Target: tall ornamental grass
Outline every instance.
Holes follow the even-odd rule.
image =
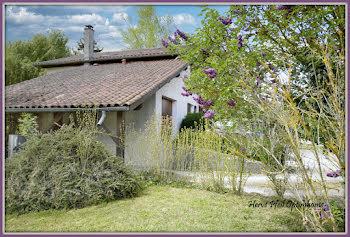
[[[186,182],[195,182],[206,188],[218,191],[222,191],[228,188],[237,193],[241,193],[245,182],[248,176],[246,169],[245,159],[249,159],[245,155],[239,144],[235,147],[230,146],[226,139],[220,134],[208,123],[204,125],[198,125],[195,129],[189,128],[183,128],[175,135],[175,129],[173,123],[170,118],[161,119],[160,117],[155,116],[147,122],[144,129],[137,130],[130,126],[126,128],[125,138],[126,150],[126,162],[137,169],[146,170],[151,174],[158,179],[169,182],[179,181]]]

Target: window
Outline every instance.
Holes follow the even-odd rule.
[[[187,105],[187,113],[191,113],[192,111],[192,106],[189,102]]]
[[[173,104],[172,100],[170,100],[166,98],[163,97],[162,100],[162,116],[167,117],[167,116],[172,117],[172,102]]]
[[[173,101],[169,99],[163,97],[162,100],[162,135],[165,135],[170,134],[173,126],[172,117],[172,109]]]

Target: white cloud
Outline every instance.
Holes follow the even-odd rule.
[[[81,6],[77,5],[79,6],[64,6],[64,8],[68,10],[85,11],[85,12],[87,11],[93,13],[97,13],[101,12],[106,13],[114,13],[123,12],[127,11],[130,7],[131,6],[121,6],[123,5],[117,6],[113,5],[97,6],[89,6],[83,5],[85,6]]]
[[[6,20],[13,22],[17,24],[26,23],[31,23],[43,21],[45,18],[44,16],[35,14],[36,13],[28,12],[26,8],[22,7],[20,7],[18,12],[14,12],[12,7],[8,7],[6,10]]]
[[[112,22],[117,23],[124,23],[125,21],[126,19],[127,21],[128,15],[127,13],[115,13],[114,15],[113,13]]]
[[[196,25],[196,22],[195,17],[194,17],[190,14],[184,13],[180,13],[182,14],[178,14],[174,16],[174,21],[176,25],[194,25],[192,26]]]
[[[119,38],[121,37],[121,33],[118,31],[114,32],[112,32],[101,34],[99,34],[99,38],[104,39],[110,39]]]
[[[91,24],[101,23],[105,23],[105,18],[97,14],[93,13],[93,14],[73,15],[69,17],[69,21],[74,24]]]
[[[8,29],[6,34],[10,34],[13,38],[9,40],[21,39],[25,34],[27,39],[38,33],[45,34],[48,29],[58,29],[62,31],[69,37],[68,46],[76,49],[76,43],[83,35],[84,25],[89,24],[94,25],[95,35],[95,39],[100,47],[105,49],[102,51],[110,51],[119,50],[126,46],[121,41],[121,36],[120,29],[125,27],[125,24],[119,24],[113,21],[124,20],[124,17],[128,17],[127,13],[119,13],[115,11],[108,16],[103,15],[97,11],[94,13],[90,13],[87,11],[83,11],[83,7],[79,6],[82,10],[80,15],[77,7],[77,11],[70,14],[54,15],[56,16],[33,12],[34,9],[26,7],[12,6],[10,7],[6,7],[6,19],[5,23]],[[91,6],[89,9],[101,10],[109,7],[96,7]],[[124,8],[118,7],[119,10]]]

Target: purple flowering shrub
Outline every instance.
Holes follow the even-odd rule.
[[[345,221],[345,208],[341,206],[334,200],[330,201],[330,205],[329,207],[326,203],[324,204],[320,207],[316,207],[312,209],[315,213],[317,217],[322,223],[326,223],[331,221],[331,218],[332,214],[334,219],[335,219],[337,225],[343,228],[345,224],[344,219]],[[328,225],[329,231],[331,231],[331,229]]]
[[[232,24],[232,19],[228,17],[226,18],[218,17],[218,21],[219,20],[223,23],[221,24],[227,25]]]
[[[291,10],[292,9],[292,5],[278,5],[277,7],[276,5],[276,10]]]
[[[215,69],[211,68],[207,69],[203,69],[203,71],[202,69],[203,73],[207,74],[209,78],[215,78],[217,74],[217,71]]]
[[[168,42],[163,39],[162,38],[161,42],[163,46],[163,47],[168,48],[169,44]]]
[[[181,32],[178,28],[174,33],[174,37],[168,36],[168,39],[172,44],[177,45],[180,43],[180,42],[181,37],[184,41],[188,41],[189,38],[188,37],[185,33]],[[163,46],[163,47],[167,48],[169,47],[169,43],[166,40],[162,39],[161,38],[161,42]]]
[[[330,218],[331,214],[329,206],[326,204],[324,204],[321,208],[317,207],[314,208],[314,210],[321,221],[322,220],[323,220],[327,218]]]
[[[327,173],[327,176],[330,177],[334,177],[335,178],[341,175],[342,171],[343,170],[338,170],[331,172]]]
[[[207,119],[212,118],[214,117],[215,113],[213,110],[205,110],[205,115],[204,113],[203,118]]]
[[[288,154],[298,155],[289,147],[298,135],[322,144],[329,151],[334,153],[342,168],[345,161],[344,121],[345,75],[345,27],[344,23],[345,7],[332,5],[268,5],[232,6],[225,17],[213,9],[207,8],[203,9],[204,23],[195,33],[189,36],[191,40],[186,41],[177,33],[183,45],[170,45],[180,52],[179,56],[191,66],[191,78],[185,82],[191,85],[193,96],[201,108],[205,109],[204,117],[214,117],[218,119],[235,119],[249,123],[253,126],[255,122],[267,121],[269,127],[277,125],[276,135],[266,131],[254,131],[251,127],[244,143],[239,135],[231,140],[242,141],[234,145],[234,150],[241,155],[263,162],[269,172],[279,173]],[[317,139],[314,130],[319,117],[320,133],[325,130],[325,138]],[[317,104],[325,102],[320,98],[331,98],[330,103],[321,105],[329,111],[320,113]],[[283,194],[283,179],[280,183],[276,177],[270,176],[276,187],[281,187],[280,195]],[[328,177],[335,178],[345,174],[338,171],[327,173]],[[305,103],[309,99],[318,103],[310,103],[311,109]],[[267,134],[263,136],[255,137],[258,132]],[[323,230],[321,226],[316,226],[316,231]],[[332,91],[329,85],[334,85],[336,90]],[[323,218],[327,218],[327,212],[323,211]],[[277,157],[274,164],[270,157]],[[321,27],[327,28],[327,32],[320,30]],[[325,16],[329,17],[328,23],[325,22]],[[317,118],[309,116],[309,112]],[[304,122],[306,126],[298,126]],[[253,145],[258,142],[261,146]],[[284,112],[287,116],[281,116]],[[246,149],[243,153],[242,148]]]
[[[188,36],[184,33],[182,32],[178,29],[177,29],[175,33],[186,41],[188,40]]]

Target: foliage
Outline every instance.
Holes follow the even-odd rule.
[[[97,134],[95,116],[85,115],[78,116],[78,124],[73,122],[69,125],[63,125],[59,130],[45,134],[40,134],[27,140],[25,149],[6,160],[5,177],[6,213],[14,212],[21,213],[32,211],[40,211],[50,209],[77,208],[104,201],[108,201],[136,195],[140,189],[140,184],[137,177],[125,166],[121,158],[110,155],[107,148],[100,142],[95,139]]]
[[[40,76],[44,74],[45,70],[41,68],[33,66],[33,63],[43,61],[66,57],[70,56],[70,50],[67,45],[68,39],[61,31],[57,30],[49,31],[46,34],[37,34],[31,39],[27,41],[15,41],[6,43],[5,52],[5,72],[6,80],[5,82],[6,86],[14,84]]]
[[[29,137],[37,135],[39,131],[38,132],[37,116],[33,115],[29,113],[22,113],[20,118],[19,119],[19,126],[18,124],[19,134],[21,135],[28,138]]]
[[[206,189],[222,192],[228,188],[235,193],[241,194],[243,190],[243,186],[249,175],[246,169],[246,162],[242,157],[242,150],[230,146],[226,139],[215,131],[210,123],[206,122],[204,126],[200,126],[194,130],[190,128],[185,128],[180,131],[174,139],[174,123],[167,120],[162,122],[161,128],[159,125],[161,121],[156,116],[146,123],[144,131],[138,130],[131,126],[126,128],[126,152],[128,156],[127,164],[137,169],[143,170],[147,180],[151,180],[158,183],[171,183],[175,182],[188,183],[199,182],[199,186]],[[225,177],[228,177],[229,183],[225,183]],[[196,176],[196,180],[192,179]]]
[[[82,38],[78,41],[77,42],[77,51],[73,52],[76,54],[78,54],[79,51],[83,51],[84,49],[84,41]],[[98,53],[103,51],[103,48],[99,47],[101,46],[98,46],[96,41],[94,40],[93,42],[94,46],[94,53]]]
[[[203,27],[185,38],[180,36],[177,42],[162,42],[171,52],[178,53],[191,67],[191,77],[185,79],[186,93],[199,94],[205,99],[214,101],[208,109],[215,112],[216,119],[240,118],[253,124],[262,119],[277,124],[277,134],[291,151],[301,173],[306,199],[318,201],[316,190],[321,189],[325,196],[323,201],[329,205],[328,190],[320,158],[321,154],[315,142],[322,144],[327,152],[334,154],[333,162],[343,171],[345,166],[345,5],[254,5],[244,6],[240,5],[231,7],[224,17],[217,11],[204,6],[202,13],[204,17],[202,23]],[[300,151],[302,134],[306,140],[311,142],[317,165],[315,169],[319,174],[318,183],[312,182],[311,176],[304,164]],[[305,223],[318,231],[325,231],[323,223],[301,210]],[[338,227],[333,215],[330,215],[330,224],[333,231],[337,231]],[[258,144],[270,151],[272,143],[263,141]],[[268,160],[272,160],[274,155],[270,152]]]
[[[136,13],[139,19],[137,20],[137,24],[135,27],[132,23],[132,19],[133,18],[129,17],[127,23],[127,30],[120,30],[122,35],[122,41],[128,45],[127,48],[129,49],[152,48],[157,47],[161,47],[161,39],[168,36],[174,29],[173,16],[169,15],[162,17],[157,16],[154,6],[143,6],[139,7]]]
[[[184,119],[183,119],[181,123],[179,131],[180,130],[184,128],[189,128],[194,129],[199,126],[204,126],[203,115],[203,113],[188,113]]]

